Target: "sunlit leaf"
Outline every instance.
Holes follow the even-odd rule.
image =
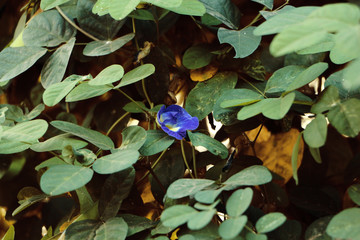
[[[139,126],[128,126],[121,132],[122,136],[122,141],[121,145],[118,149],[130,149],[139,150],[146,140],[147,133],[145,129]]]
[[[282,213],[278,212],[272,212],[274,213],[269,213],[263,216],[257,221],[255,226],[258,232],[261,233],[266,233],[272,231],[282,225],[286,220],[286,218]]]
[[[112,64],[114,65],[111,65],[102,70],[95,78],[90,80],[89,83],[89,85],[104,85],[115,82],[119,80],[123,77],[124,74],[124,70],[122,66],[117,64]]]
[[[192,219],[197,213],[197,211],[193,208],[189,206],[185,205],[174,205],[164,210],[161,215],[161,220],[164,225],[165,226],[174,228],[183,224]]]
[[[123,150],[115,151],[117,152],[102,157],[96,160],[93,166],[94,171],[100,174],[108,174],[118,172],[130,167],[138,160],[139,156],[139,152],[136,150],[130,149],[126,149],[128,150]]]
[[[180,5],[176,7],[167,7],[165,8],[179,14],[195,16],[201,16],[205,14],[206,13],[206,9],[204,5],[204,4],[197,0],[182,0]]]
[[[108,10],[110,14],[114,19],[119,20],[123,19],[124,18],[133,11],[140,2],[140,0],[109,0],[108,3]]]
[[[74,190],[83,186],[90,181],[93,175],[93,171],[89,168],[85,167],[70,165],[56,165],[51,167],[41,176],[40,183],[41,189],[46,193],[50,195],[58,195]]]
[[[123,77],[120,83],[113,88],[118,88],[132,84],[145,78],[149,76],[155,72],[155,68],[153,64],[144,64],[126,73]]]
[[[307,144],[311,147],[314,148],[318,148],[324,145],[326,140],[327,134],[327,122],[325,116],[321,114],[318,114],[315,119],[314,119],[307,125],[305,130],[304,131],[304,139]]]
[[[87,82],[83,82],[70,91],[70,93],[66,96],[65,101],[68,102],[75,102],[77,101],[89,99],[98,96],[102,95],[112,89],[112,85],[91,85]]]
[[[211,221],[213,217],[216,213],[217,212],[216,209],[209,209],[211,210],[202,211],[197,213],[188,221],[187,225],[189,229],[193,230],[197,230],[201,229],[207,225]]]
[[[112,218],[107,220],[96,229],[96,235],[94,239],[95,240],[113,239],[124,240],[126,239],[126,237],[128,229],[127,223],[122,218],[118,217],[117,217]]]
[[[69,122],[61,121],[52,121],[50,124],[55,127],[65,132],[70,133],[86,140],[98,147],[105,150],[113,149],[114,148],[114,144],[110,138],[102,134],[101,133]]]
[[[40,7],[42,9],[45,11],[52,8],[60,5],[69,1],[71,0],[41,0]]]
[[[231,239],[235,237],[241,232],[245,225],[247,221],[247,216],[244,215],[239,217],[226,219],[224,222],[222,222],[219,228],[219,235],[224,239]]]
[[[358,239],[360,236],[360,208],[348,208],[335,215],[331,220],[326,229],[326,233],[330,235],[330,236],[334,238],[349,239]]]
[[[70,145],[75,149],[79,149],[85,147],[87,144],[87,142],[69,137],[70,134],[62,134],[53,137],[43,142],[41,142],[34,144],[30,147],[33,151],[40,152],[52,151],[57,150],[62,150],[65,146]]]
[[[248,27],[244,29],[239,31],[234,30],[230,30],[223,28],[219,28],[218,33],[217,33],[220,43],[228,43],[233,47],[234,47],[236,53],[235,58],[243,58],[248,56],[254,52],[258,47],[260,43],[261,39],[261,36],[255,36],[253,33],[255,27]]]
[[[240,189],[234,192],[227,201],[226,206],[226,210],[228,215],[232,217],[238,217],[243,214],[250,205],[253,196],[253,192],[251,188],[247,188],[243,189]]]
[[[284,97],[276,98],[270,98],[262,100],[264,103],[264,105],[262,105],[262,113],[265,117],[276,120],[282,119],[287,113],[292,105],[292,104],[295,99],[295,93],[293,92],[288,94]]]

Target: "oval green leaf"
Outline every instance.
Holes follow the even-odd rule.
[[[120,240],[125,240],[127,235],[128,227],[127,223],[125,222],[123,218],[118,217],[114,217],[114,218],[109,219],[97,228],[95,233],[96,235],[94,239],[95,240],[115,239]]]
[[[109,150],[114,148],[114,144],[110,138],[104,135],[99,132],[68,122],[62,121],[52,121],[50,124],[55,127],[65,132],[70,133],[81,138],[86,140],[98,147],[104,150]]]
[[[139,156],[139,152],[136,150],[130,149],[126,149],[128,150],[121,150],[117,151],[114,153],[107,155],[96,160],[93,166],[94,171],[100,174],[108,174],[118,172],[130,167],[131,166],[138,160]]]
[[[272,231],[282,225],[286,220],[286,218],[282,213],[278,212],[272,212],[274,213],[269,213],[263,216],[257,221],[255,226],[258,232],[261,233],[266,233]]]
[[[208,65],[211,61],[213,55],[206,47],[198,46],[193,46],[186,50],[183,56],[182,62],[185,67],[189,69],[196,69],[201,68]]]
[[[182,198],[187,196],[192,195],[213,184],[214,182],[213,180],[203,179],[179,179],[172,183],[167,190],[167,197],[175,199]]]
[[[129,126],[124,129],[121,134],[122,134],[122,141],[121,145],[119,149],[130,149],[139,150],[144,143],[145,143],[147,135],[147,133],[145,129],[139,126]]]
[[[149,76],[155,72],[155,68],[153,64],[144,64],[130,71],[125,74],[121,81],[115,88],[119,88],[136,82],[145,78]]]
[[[304,139],[307,144],[311,147],[314,148],[318,148],[324,145],[326,140],[327,134],[327,122],[325,116],[321,114],[318,114],[315,119],[314,119],[307,125],[305,130],[304,131]]]
[[[219,231],[219,235],[224,239],[231,239],[236,237],[243,229],[247,221],[247,216],[239,216],[241,217],[234,218],[230,218],[221,223],[221,224],[218,230]]]
[[[98,96],[102,95],[112,89],[112,85],[103,85],[95,86],[91,85],[87,82],[83,82],[76,87],[66,96],[65,101],[68,102],[75,102],[77,101],[89,99]]]
[[[191,230],[199,230],[203,228],[207,225],[209,224],[213,217],[216,213],[217,212],[216,209],[211,209],[207,211],[202,211],[195,214],[187,223],[188,228]]]
[[[162,222],[164,226],[169,227],[175,228],[185,223],[194,217],[197,213],[197,211],[193,208],[189,206],[185,205],[174,205],[164,210],[161,215],[161,222]]]
[[[40,185],[42,190],[46,193],[50,195],[59,195],[67,192],[75,190],[83,186],[88,183],[91,179],[93,175],[93,170],[85,167],[70,165],[56,165],[49,168],[42,176],[40,180]]]
[[[349,208],[347,209],[342,211],[334,216],[331,220],[326,229],[326,233],[330,235],[330,236],[334,238],[349,239],[359,239],[360,237],[360,208]]]
[[[226,210],[228,215],[232,217],[238,217],[245,212],[248,207],[249,207],[252,200],[253,194],[253,192],[251,188],[247,188],[243,189],[240,189],[236,191],[231,195],[226,204]]]
[[[104,85],[109,84],[115,82],[119,80],[123,77],[124,73],[124,70],[122,66],[117,64],[112,64],[114,65],[111,65],[102,70],[95,78],[90,80],[89,83],[89,85]]]
[[[147,136],[145,142],[139,150],[142,156],[148,156],[153,155],[162,151],[169,147],[173,144],[174,140],[175,139],[171,137],[164,132],[160,130],[148,130],[147,132]]]
[[[219,155],[222,159],[225,159],[228,155],[228,151],[225,145],[224,145],[220,142],[212,138],[207,135],[197,132],[193,133],[189,131],[188,130],[188,135],[192,144],[195,146],[201,146],[205,147],[208,151],[215,155]]]

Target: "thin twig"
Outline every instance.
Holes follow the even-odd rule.
[[[86,36],[94,40],[95,41],[100,41],[100,39],[99,39],[82,29],[78,26],[67,16],[66,15],[61,9],[59,6],[56,6],[56,8],[60,15],[70,24],[75,28]]]
[[[183,140],[180,140],[181,145],[181,149],[184,162],[190,174],[191,178],[195,179],[194,178],[194,177],[189,166],[188,162],[187,162],[185,153],[184,148]]]

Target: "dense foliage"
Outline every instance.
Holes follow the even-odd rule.
[[[178,239],[182,240],[241,239],[251,240],[274,239],[360,239],[360,152],[360,8],[356,1],[329,4],[297,1],[249,0],[27,0],[17,6],[22,14],[15,29],[9,24],[14,38],[0,51],[0,210],[0,235],[4,240],[19,239],[97,239]]]

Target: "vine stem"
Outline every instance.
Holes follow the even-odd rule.
[[[193,165],[194,172],[195,178],[198,178],[197,171],[196,159],[195,154],[195,149],[193,145],[192,146],[192,151]]]
[[[153,170],[159,162],[160,160],[167,150],[168,149],[165,149],[151,166],[152,171]],[[150,171],[148,170],[135,184],[137,185],[139,183],[149,175]]]
[[[185,153],[184,148],[183,140],[184,139],[180,140],[181,146],[181,150],[184,162],[190,174],[191,178],[195,179],[194,178],[194,177],[189,166],[188,162],[187,162]]]
[[[144,110],[146,114],[147,113],[148,114],[146,109],[143,108],[145,107],[143,107],[136,101],[123,91],[122,90],[117,88],[116,90],[120,92],[122,94],[132,102],[137,105],[140,109]]]
[[[70,24],[75,28],[86,36],[94,40],[95,41],[99,41],[101,40],[97,38],[84,30],[78,26],[63,12],[59,6],[56,6],[56,8],[60,15]]]
[[[114,122],[107,132],[106,135],[107,136],[108,136],[118,123],[122,121],[126,116],[130,114],[130,112],[127,112],[124,114]]]

